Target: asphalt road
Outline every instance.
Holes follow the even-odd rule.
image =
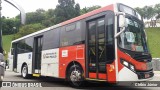
[[[93,83],[87,82],[86,85],[87,83],[86,87],[85,87],[78,89],[71,87],[68,83],[63,80],[54,78],[44,77],[38,78],[24,79],[17,73],[12,72],[8,70],[5,72],[5,76],[4,81],[6,82],[8,82],[12,81],[12,86],[13,84],[13,82],[19,83],[19,82],[23,83],[27,83],[28,86],[28,83],[31,83],[30,85],[32,86],[34,85],[31,85],[33,83],[39,83],[35,85],[39,86],[43,86],[42,87],[28,87],[30,88],[26,87],[2,87],[0,90],[47,90],[45,89],[50,90],[76,90],[74,89],[79,90],[89,90],[93,89],[100,90],[118,90],[116,89],[121,90],[158,90],[158,89],[160,90],[160,87],[131,87],[133,88],[129,87],[121,87],[108,84],[104,83],[101,84],[97,83]],[[160,83],[160,72],[156,72],[154,77],[152,81],[159,81]],[[19,84],[14,84],[14,86],[18,85]],[[24,84],[19,85],[22,86],[26,84]]]

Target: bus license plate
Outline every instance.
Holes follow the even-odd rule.
[[[149,78],[151,76],[149,74],[145,74],[145,78]]]

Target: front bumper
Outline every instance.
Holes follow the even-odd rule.
[[[148,79],[153,77],[154,75],[153,70],[149,70],[151,71],[138,71],[136,72],[138,77],[138,79]]]

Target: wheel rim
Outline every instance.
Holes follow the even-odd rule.
[[[27,68],[25,66],[22,71],[22,76],[25,77],[26,77],[27,72]]]
[[[71,72],[70,77],[70,79],[73,84],[77,86],[79,86],[81,84],[82,78],[82,72],[81,74],[80,70],[75,69]]]

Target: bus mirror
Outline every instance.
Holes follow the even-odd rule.
[[[123,15],[119,15],[119,27],[121,28],[125,27],[125,16]]]

